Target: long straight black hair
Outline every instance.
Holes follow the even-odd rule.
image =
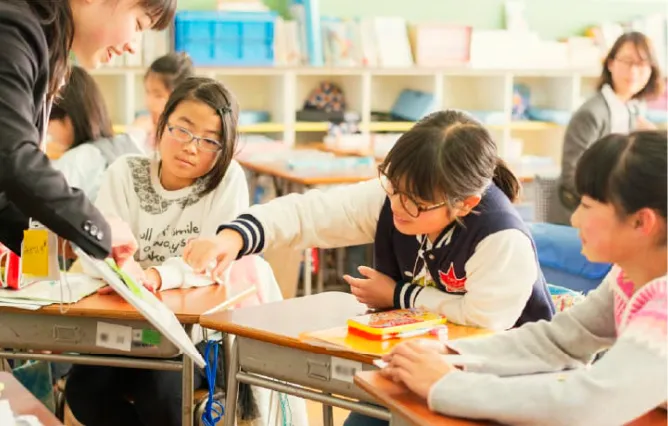
[[[105,138],[113,138],[113,126],[104,99],[94,79],[81,67],[73,66],[68,81],[53,104],[49,120],[63,120],[68,118],[72,124],[74,139],[71,149],[84,143],[93,142]]]
[[[49,70],[48,97],[52,99],[57,94],[63,80],[67,78],[69,70],[69,57],[74,37],[75,30],[72,12],[70,5],[70,0],[11,0],[15,1],[25,1],[39,20],[45,33],[49,51]],[[144,9],[151,18],[154,30],[163,30],[170,25],[175,15],[177,0],[137,0],[138,4]]]

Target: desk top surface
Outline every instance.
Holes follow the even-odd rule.
[[[375,168],[363,169],[352,169],[348,171],[343,170],[331,171],[307,171],[301,172],[288,169],[283,161],[270,162],[266,161],[256,161],[240,158],[236,160],[244,167],[256,173],[274,176],[288,181],[294,183],[306,186],[338,185],[342,184],[359,183],[377,177],[377,171]]]
[[[375,357],[370,355],[335,349],[300,339],[300,335],[346,325],[349,318],[367,313],[366,305],[359,303],[352,294],[340,292],[325,292],[317,294],[238,310],[222,311],[202,316],[200,323],[203,327],[257,340],[317,353],[324,353],[367,363],[371,363]],[[453,324],[448,326],[453,329],[452,335],[463,337],[467,334],[468,327],[461,327]]]
[[[5,372],[0,372],[0,383],[4,384],[4,389],[0,394],[0,399],[5,399],[9,400],[11,408],[15,415],[33,415],[37,417],[43,426],[62,426],[61,422],[37,399],[26,389],[20,384],[16,378],[9,373]]]
[[[384,378],[376,371],[370,372],[360,372],[356,374],[354,379],[355,383],[393,413],[400,415],[412,426],[460,426],[491,425],[495,423],[484,422],[443,416],[428,409],[427,403],[405,387]],[[658,408],[627,424],[627,426],[663,426],[667,424],[666,411]]]
[[[404,386],[395,383],[382,377],[378,371],[371,372],[361,372],[356,374],[354,379],[355,383],[393,413],[399,414],[410,424],[416,426],[459,426],[490,425],[493,423],[479,422],[458,418],[446,417],[431,411],[423,400]]]
[[[220,285],[186,289],[175,289],[157,293],[157,297],[173,312],[182,324],[197,324],[202,314],[213,310],[224,309],[229,306],[235,304],[254,293],[255,288],[248,283],[232,284],[226,286]],[[118,295],[114,294],[105,295],[93,294],[72,305],[64,305],[62,314],[58,304],[50,305],[35,311],[30,311],[6,307],[0,307],[0,312],[13,312],[49,315],[58,315],[126,320],[143,320],[144,318],[137,310]]]

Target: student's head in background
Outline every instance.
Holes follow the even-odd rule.
[[[233,158],[237,145],[238,103],[232,93],[219,81],[203,77],[190,77],[177,86],[171,94],[159,119],[156,129],[156,137],[160,162],[160,181],[166,190],[178,190],[192,185],[200,178],[207,179],[200,195],[211,192],[220,184]]]
[[[469,214],[478,204],[486,189],[494,182],[513,202],[518,195],[520,187],[517,179],[498,156],[496,144],[487,129],[476,120],[464,112],[453,110],[447,110],[434,113],[422,119],[410,130],[400,137],[379,168],[382,183],[390,198],[395,226],[400,232],[410,235],[428,235],[434,238],[453,221]]]
[[[663,89],[663,80],[654,49],[649,38],[642,33],[635,31],[623,34],[616,40],[605,59],[603,68],[598,85],[599,90],[606,85],[610,85],[617,95],[624,100],[637,99],[650,99],[662,93]]]
[[[154,126],[156,125],[161,114],[164,109],[168,99],[173,90],[188,78],[194,76],[195,72],[193,63],[186,53],[169,53],[155,60],[150,66],[144,77],[145,100],[147,108]]]
[[[95,81],[82,67],[74,66],[71,71],[69,79],[52,106],[48,125],[49,145],[47,149],[51,151],[51,156],[56,157],[69,149],[82,144],[113,136],[113,130],[111,120],[103,97]]]
[[[639,257],[648,257],[654,250],[666,250],[667,184],[667,163],[668,139],[665,131],[639,131],[628,134],[611,134],[594,143],[583,155],[578,163],[575,176],[576,188],[581,197],[580,204],[572,216],[572,225],[579,229],[583,254],[592,262],[616,263],[623,267]]]

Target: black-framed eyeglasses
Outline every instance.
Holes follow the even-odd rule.
[[[187,129],[179,126],[168,124],[167,128],[171,136],[180,143],[185,144],[194,141],[198,149],[207,152],[218,152],[222,150],[223,146],[220,142],[213,139],[200,137],[195,135]]]
[[[396,191],[389,178],[379,169],[379,179],[383,188],[389,197],[398,196],[401,204],[405,211],[413,218],[418,218],[421,213],[441,208],[447,206],[447,202],[446,201],[428,206],[424,206],[417,202],[409,195],[399,191]]]

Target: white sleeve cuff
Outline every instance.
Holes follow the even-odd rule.
[[[160,291],[163,291],[171,289],[178,288],[182,287],[184,282],[184,274],[182,270],[177,266],[167,262],[162,265],[153,267],[151,268],[154,269],[160,274],[161,282]]]

